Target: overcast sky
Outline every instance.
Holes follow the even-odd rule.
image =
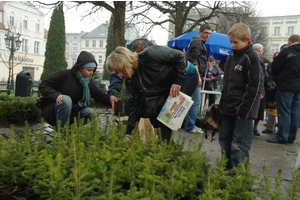
[[[80,6],[78,10],[74,8],[70,10],[64,10],[65,14],[65,18],[66,30],[67,33],[79,33],[82,31],[88,32],[93,30],[99,25],[108,21],[110,16],[109,12],[104,9],[100,14],[96,17],[89,16],[83,19],[82,17],[90,7],[88,4]],[[257,9],[261,16],[271,16],[294,15],[300,15],[300,1],[298,0],[293,1],[289,0],[279,1],[273,1],[265,0],[263,1],[258,1]],[[151,37],[160,45],[167,45],[167,39],[168,35],[166,31],[158,27],[157,27],[149,34],[148,39],[151,39]],[[46,14],[46,11],[42,10],[46,15],[45,20],[45,28],[49,30],[49,25],[52,12]],[[143,28],[141,28],[140,31],[143,32]],[[167,26],[168,24],[164,25]]]

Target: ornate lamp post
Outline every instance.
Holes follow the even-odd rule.
[[[14,89],[14,75],[13,70],[14,66],[13,65],[14,58],[14,54],[18,49],[19,51],[22,41],[20,39],[21,34],[19,33],[15,33],[10,31],[10,29],[7,29],[7,33],[5,35],[5,40],[6,48],[10,50],[9,63],[10,64],[11,62],[10,68],[12,73],[11,74],[11,85],[10,89]]]

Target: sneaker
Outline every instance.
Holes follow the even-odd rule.
[[[273,131],[266,129],[261,132],[263,133],[269,133],[267,134],[273,133]]]
[[[203,133],[202,129],[200,128],[195,127],[193,130],[189,131],[189,133]]]
[[[286,144],[286,142],[277,140],[276,138],[273,138],[266,140],[271,143],[277,143],[282,144]]]
[[[258,130],[253,130],[255,136],[260,136],[261,135]]]

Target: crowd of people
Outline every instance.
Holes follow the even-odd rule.
[[[194,102],[186,116],[182,127],[189,133],[202,132],[195,124],[201,103],[201,89],[215,91],[218,87],[218,81],[221,77],[221,72],[219,68],[214,62],[213,56],[207,58],[207,51],[204,43],[209,39],[212,29],[208,24],[200,26],[199,34],[192,39],[186,52],[164,46],[154,45],[142,39],[137,39],[131,49],[124,47],[118,47],[107,57],[106,66],[111,73],[111,85],[108,94],[101,92],[92,79],[93,74],[97,68],[97,62],[92,54],[85,51],[81,52],[75,64],[72,69],[60,70],[51,75],[40,83],[39,90],[45,101],[42,108],[43,116],[47,122],[56,127],[70,127],[76,117],[84,118],[85,123],[95,115],[90,107],[91,99],[109,106],[114,110],[116,102],[115,91],[120,91],[120,83],[126,78],[126,93],[131,96],[126,108],[126,115],[128,115],[127,129],[124,135],[124,141],[130,142],[132,133],[137,123],[143,118],[149,119],[154,128],[160,128],[160,139],[170,142],[172,130],[158,120],[157,116],[168,96],[177,97],[180,91],[190,96]],[[268,121],[266,129],[262,133],[274,133],[277,115],[278,119],[278,130],[274,138],[268,140],[267,142],[285,144],[294,142],[296,137],[299,123],[300,97],[300,35],[294,35],[290,36],[285,47],[275,53],[272,62],[263,57],[263,46],[257,43],[253,44],[251,40],[251,32],[249,26],[243,23],[237,23],[232,26],[227,34],[232,47],[232,52],[223,64],[222,69],[224,73],[222,95],[219,103],[221,123],[220,124],[219,141],[221,148],[225,153],[227,160],[226,170],[233,169],[246,158],[249,159],[249,154],[254,136],[260,136],[257,128],[259,121],[264,121],[264,112],[268,112]],[[215,95],[209,95],[209,105],[215,104]]]

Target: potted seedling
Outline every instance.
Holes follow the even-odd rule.
[[[125,85],[125,81],[126,79],[124,78],[122,83],[120,91],[116,91],[115,89],[114,94],[115,95],[118,101],[116,104],[115,113],[115,115],[120,116],[125,116],[125,102],[129,100],[130,99],[130,95],[126,94],[125,91],[126,87]]]

